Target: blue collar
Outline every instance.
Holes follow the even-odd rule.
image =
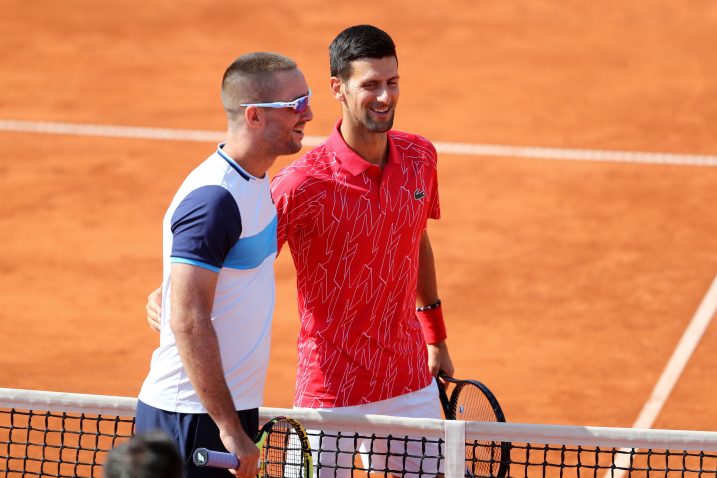
[[[252,176],[242,169],[233,159],[223,152],[223,147],[225,143],[219,143],[217,150],[217,154],[222,158],[243,178],[248,181],[252,179]]]

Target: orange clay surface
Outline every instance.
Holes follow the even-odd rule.
[[[238,54],[255,50],[278,51],[297,59],[313,90],[314,121],[306,128],[309,135],[326,136],[341,111],[328,92],[328,45],[337,32],[353,23],[374,23],[390,32],[399,46],[401,89],[396,128],[421,134],[434,141],[705,154],[717,154],[717,4],[710,0],[568,2],[560,1],[388,0],[363,2],[219,0],[180,2],[173,0],[52,1],[0,0],[0,118],[209,130],[225,129],[217,88],[224,69]],[[438,161],[443,219],[430,225],[452,354],[458,376],[479,378],[495,391],[511,421],[631,427],[717,271],[717,167],[566,161],[443,154]],[[145,297],[161,280],[161,218],[183,176],[216,148],[210,143],[0,132],[0,386],[100,394],[136,395],[159,337],[145,325]],[[716,430],[717,323],[711,323],[654,427]],[[276,261],[278,288],[266,406],[291,406],[297,328],[293,266],[287,253]],[[292,158],[280,158],[271,175]]]

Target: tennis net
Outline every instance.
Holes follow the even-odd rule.
[[[717,477],[717,432],[653,430],[479,422],[468,422],[352,415],[334,412],[261,408],[261,422],[275,416],[288,415],[302,422],[311,435],[317,476],[364,476],[369,472],[380,475],[409,476],[435,476],[437,467],[449,478],[474,477],[644,477]],[[0,476],[11,477],[29,476],[84,477],[102,476],[101,469],[108,451],[131,436],[136,399],[115,397],[8,389],[0,389]],[[360,442],[364,442],[368,460],[365,465],[360,458]]]

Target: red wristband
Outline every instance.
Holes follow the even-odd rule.
[[[421,325],[426,343],[431,344],[435,344],[444,340],[447,338],[446,329],[442,313],[442,307],[438,307],[426,310],[417,310],[416,315]]]

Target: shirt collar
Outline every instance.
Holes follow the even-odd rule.
[[[340,132],[341,118],[336,124],[330,135],[326,140],[326,144],[334,151],[342,169],[355,176],[363,173],[370,168],[377,166],[367,161],[359,155],[347,145]],[[399,163],[400,161],[398,153],[391,134],[388,134],[388,154],[387,163]]]
[[[233,159],[223,151],[224,144],[223,142],[218,145],[217,154],[223,159],[243,178],[248,181],[252,179],[261,179],[255,177],[251,175],[247,172]]]

